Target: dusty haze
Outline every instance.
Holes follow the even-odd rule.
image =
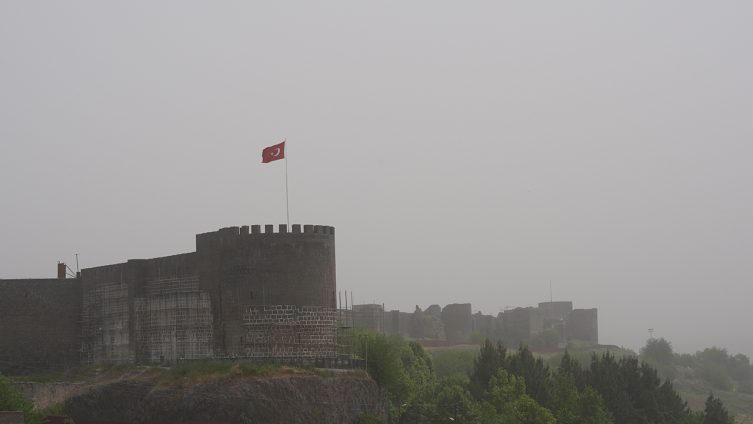
[[[753,357],[753,260],[753,196],[750,185],[753,175],[753,4],[747,2],[438,2],[308,2],[261,4],[230,2],[5,2],[0,3],[0,241],[0,278],[53,277],[57,260],[74,264],[79,252],[81,268],[194,251],[196,234],[228,226],[285,223],[285,162],[261,163],[261,149],[287,139],[291,223],[334,225],[337,229],[338,288],[354,292],[356,303],[375,301],[405,312],[434,303],[471,302],[474,310],[495,315],[507,306],[526,306],[549,300],[551,279],[554,300],[573,300],[575,308],[599,308],[600,341],[638,349],[650,334],[672,341],[676,351],[691,353],[714,344]]]

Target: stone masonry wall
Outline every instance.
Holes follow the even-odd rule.
[[[337,310],[332,308],[312,307],[299,307],[292,305],[276,305],[274,306],[248,307],[247,314],[243,318],[246,334],[240,341],[243,350],[241,356],[250,357],[316,357],[321,358],[337,356]]]
[[[20,280],[0,280],[0,373],[11,375],[29,374],[47,370],[63,370],[77,365],[79,361],[81,326],[80,322],[81,306],[81,281],[77,279],[24,279]]]
[[[229,227],[210,233],[196,235],[196,251],[200,280],[200,289],[209,293],[214,321],[213,343],[215,356],[244,356],[247,346],[242,342],[247,335],[243,317],[247,308],[277,305],[293,305],[299,308],[307,307],[336,308],[336,280],[334,227],[294,224],[291,231],[283,223],[275,233],[273,225],[259,226]]]

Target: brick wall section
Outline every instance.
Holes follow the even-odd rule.
[[[0,280],[0,372],[7,375],[18,375],[35,373],[44,370],[63,370],[77,365],[79,361],[81,327],[80,323],[82,284],[79,279],[25,279],[21,280]]]

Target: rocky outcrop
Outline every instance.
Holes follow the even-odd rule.
[[[19,387],[23,390],[24,397],[33,400],[36,409],[49,407],[64,401],[84,387],[84,383],[43,383],[30,382],[26,383],[18,383]]]
[[[235,421],[242,413],[253,423],[351,423],[360,414],[369,413],[386,420],[389,407],[385,389],[378,387],[373,380],[365,378],[297,376],[265,379],[212,380],[191,385],[187,387],[171,386],[161,387],[147,379],[120,381],[101,386],[93,386],[66,400],[66,409],[74,419],[130,422],[143,421]]]

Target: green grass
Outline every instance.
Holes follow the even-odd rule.
[[[44,373],[39,373],[21,376],[15,376],[11,377],[14,381],[19,382],[35,382],[46,383],[53,382],[62,381],[65,373],[61,372],[42,372]]]

